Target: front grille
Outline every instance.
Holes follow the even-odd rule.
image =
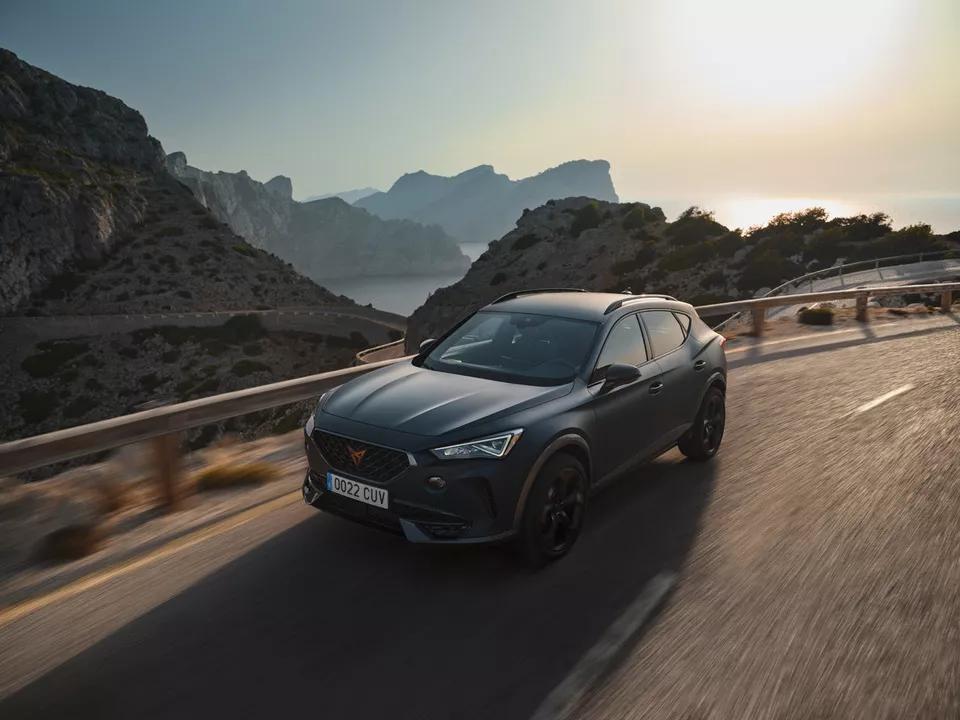
[[[314,441],[326,461],[333,469],[382,483],[390,481],[410,466],[407,454],[402,451],[353,440],[315,429],[313,436]]]

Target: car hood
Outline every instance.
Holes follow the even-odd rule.
[[[355,379],[338,388],[323,405],[322,412],[375,426],[423,436],[440,436],[482,421],[493,420],[568,394],[573,384],[546,387],[516,384],[425,369],[407,362],[386,367]]]

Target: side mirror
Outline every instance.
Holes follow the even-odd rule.
[[[431,338],[422,341],[419,346],[419,354],[424,354],[431,349],[436,342],[436,339]]]
[[[604,384],[602,390],[606,391],[618,386],[628,384],[640,378],[641,374],[638,368],[634,365],[623,363],[614,363],[607,367]]]

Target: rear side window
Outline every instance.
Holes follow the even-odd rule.
[[[689,333],[691,322],[690,317],[682,313],[676,312],[675,311],[674,315],[677,320],[680,324],[683,332],[685,338]]]
[[[593,380],[602,378],[608,366],[614,363],[623,363],[638,366],[648,360],[647,354],[640,325],[636,313],[623,318],[613,327],[608,335],[598,361]]]
[[[671,311],[647,311],[643,313],[643,322],[649,335],[654,357],[659,357],[679,347],[685,341],[685,335],[678,320]]]

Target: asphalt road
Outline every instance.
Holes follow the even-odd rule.
[[[527,718],[659,573],[676,572],[676,587],[572,715],[595,718],[955,718],[960,713],[960,320],[954,316],[898,335],[830,336],[832,346],[802,340],[762,350],[732,350],[727,427],[722,453],[707,465],[685,462],[675,451],[629,475],[593,500],[584,534],[570,557],[536,575],[520,571],[503,549],[420,548],[292,504],[0,626],[0,718],[137,718],[318,716],[326,718]]]

